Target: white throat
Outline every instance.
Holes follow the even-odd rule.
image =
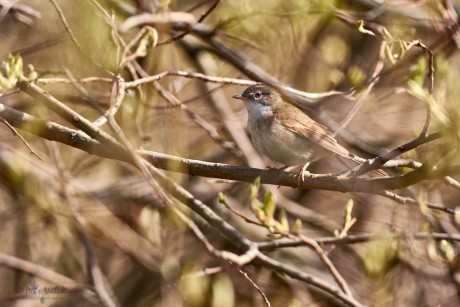
[[[257,120],[261,118],[266,118],[272,116],[273,114],[272,106],[268,105],[264,105],[259,103],[249,102],[244,101],[246,107],[248,112],[248,127],[250,131],[251,131]]]

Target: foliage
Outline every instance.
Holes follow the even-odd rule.
[[[0,137],[0,213],[2,228],[0,243],[0,300],[22,306],[33,300],[46,302],[53,297],[58,305],[113,306],[262,306],[347,305],[400,306],[459,304],[458,266],[460,165],[458,156],[460,107],[457,11],[452,1],[407,1],[379,4],[375,1],[133,1],[129,0],[45,1],[1,2]],[[230,98],[257,81],[281,90],[283,97],[332,130],[344,147],[365,158],[380,157],[358,166],[345,164],[331,156],[312,163],[302,182],[297,170],[279,170],[279,165],[256,154],[245,129],[246,111],[243,104]],[[371,173],[386,164],[387,178]]]

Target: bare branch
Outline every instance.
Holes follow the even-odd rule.
[[[432,239],[437,240],[450,240],[460,242],[460,235],[449,233],[439,233],[417,232],[413,233],[409,232],[405,233],[388,233],[349,235],[343,238],[329,237],[311,238],[319,244],[326,245],[345,245],[363,243],[378,240],[384,240],[403,239],[407,238],[419,240],[428,240]],[[305,242],[299,239],[282,239],[271,241],[258,243],[259,250],[264,251],[282,248],[305,246]]]
[[[11,125],[9,124],[7,120],[1,117],[0,116],[0,121],[6,125],[12,132],[14,135],[19,137],[19,138],[29,150],[31,153],[32,154],[36,156],[39,160],[44,161],[45,161],[44,158],[41,157],[27,142],[22,136],[22,135],[18,133],[16,129]]]
[[[259,176],[262,183],[294,187],[298,187],[297,173],[287,172],[276,170],[266,170],[187,159],[150,151],[140,150],[138,154],[156,167],[171,171],[207,177],[235,180],[247,182],[252,182]],[[424,180],[434,180],[443,178],[450,175],[460,174],[460,165],[453,165],[442,169],[433,170],[427,167],[422,167],[406,174],[397,177],[381,178],[361,178],[339,177],[328,174],[311,174],[306,177],[300,188],[326,190],[346,192],[356,192],[376,194],[386,190],[400,189]],[[9,121],[12,125],[36,134],[47,139],[60,142],[103,157],[131,162],[133,158],[123,149],[110,147],[110,149],[82,133],[54,123],[38,120],[34,117],[0,104],[0,115]],[[441,207],[443,211],[453,213],[453,209]],[[33,125],[22,126],[25,121]],[[40,127],[40,132],[36,131],[33,127]],[[437,134],[432,134],[433,138]]]
[[[82,291],[83,296],[88,299],[94,302],[98,302],[97,297],[94,291],[87,285],[81,284],[63,275],[57,273],[45,267],[39,265],[4,253],[0,253],[0,264],[6,266],[13,268],[18,269],[23,271],[34,275],[66,288],[70,290],[77,290]]]

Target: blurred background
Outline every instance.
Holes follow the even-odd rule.
[[[407,48],[408,43],[418,39],[435,54],[434,93],[435,106],[429,132],[442,131],[446,136],[404,154],[404,158],[444,165],[458,165],[458,104],[460,100],[457,1],[212,1],[96,0],[74,1],[1,1],[0,5],[0,58],[6,62],[9,54],[20,54],[25,66],[32,65],[40,79],[64,78],[76,81],[37,83],[44,89],[92,122],[109,108],[112,89],[111,82],[78,82],[87,77],[112,78],[111,73],[120,73],[127,82],[133,80],[135,73],[119,66],[123,42],[127,44],[140,30],[137,26],[122,34],[117,27],[131,17],[145,12],[163,16],[172,12],[189,13],[215,33],[214,37],[262,68],[286,85],[311,94],[340,90],[343,94],[316,100],[308,106],[311,115],[332,129],[353,112],[350,123],[336,135],[342,145],[364,158],[378,155],[418,137],[425,123],[428,102],[415,93],[413,84],[429,89],[429,61],[424,49],[417,47]],[[259,287],[273,306],[337,306],[339,302],[319,290],[256,262],[239,268],[209,254],[190,229],[149,185],[140,171],[128,164],[99,157],[57,142],[50,142],[34,134],[17,129],[44,161],[39,160],[6,125],[0,124],[0,252],[40,265],[65,276],[79,284],[92,285],[85,243],[89,243],[111,293],[122,306],[264,306],[264,300],[243,272]],[[322,246],[358,301],[369,306],[458,306],[460,289],[456,242],[446,242],[449,252],[436,240],[414,238],[409,234],[422,231],[458,234],[458,227],[452,215],[427,209],[423,204],[432,203],[451,208],[458,206],[459,190],[438,180],[422,182],[396,193],[418,200],[420,205],[406,205],[378,195],[295,189],[287,187],[262,186],[260,195],[269,190],[277,197],[277,212],[283,207],[292,225],[297,218],[302,221],[301,233],[312,238],[333,236],[342,229],[345,205],[353,200],[353,216],[356,220],[348,235],[397,233],[408,234],[404,237]],[[229,83],[215,83],[172,75],[128,90],[115,119],[133,147],[197,160],[260,168],[281,166],[258,155],[253,149],[246,131],[247,114],[243,104],[231,97],[242,92],[246,87]],[[249,79],[236,66],[222,59],[206,41],[174,29],[167,23],[157,27],[158,43],[134,61],[148,75],[180,70],[227,78]],[[87,288],[63,286],[10,266],[0,259],[0,306],[96,306],[101,304]],[[253,219],[247,183],[165,172],[167,176],[177,182],[250,239],[258,242],[272,240],[267,228],[247,223],[218,202],[218,193],[223,192],[232,208]],[[305,246],[263,251],[268,255],[333,285],[334,280],[315,252]],[[25,93],[17,91],[0,97],[0,103],[39,118],[71,127],[67,122]],[[181,204],[180,209],[195,221],[211,243],[218,249],[241,253],[214,228]],[[348,167],[331,156],[309,166],[311,173],[340,172]],[[42,291],[44,303],[25,292],[34,286]],[[364,20],[375,36],[359,29],[358,20]],[[58,287],[59,293],[45,295],[44,288]],[[378,65],[383,65],[376,83],[372,77]],[[67,23],[67,30],[54,2],[58,4]],[[386,41],[387,49],[382,57],[382,41]],[[176,99],[165,99],[165,92],[172,94]],[[220,138],[209,136],[213,128]],[[113,134],[106,124],[102,129]]]

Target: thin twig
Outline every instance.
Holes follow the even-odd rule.
[[[75,111],[35,84],[22,77],[18,83],[20,89],[27,94],[41,102],[51,109],[51,110],[76,127],[80,129],[91,137],[106,145],[109,148],[120,148],[120,146],[114,138],[104,131],[95,126],[87,119]]]
[[[87,83],[96,82],[107,83],[111,83],[113,82],[113,78],[98,77],[88,77],[80,79],[75,79],[73,80],[70,78],[52,77],[54,78],[38,78],[35,82],[38,84],[52,84],[57,83],[72,84],[76,81],[79,83]]]
[[[111,73],[108,71],[99,64],[94,61],[91,57],[91,56],[86,53],[77,39],[69,25],[63,12],[56,0],[50,0],[51,3],[54,7],[58,14],[58,15],[62,22],[72,41],[76,46],[80,52],[96,66],[103,69],[107,72]]]
[[[379,81],[379,76],[384,66],[385,54],[385,49],[387,45],[386,41],[381,41],[378,61],[375,66],[374,71],[370,79],[372,79],[367,86],[365,91],[364,91],[356,102],[352,109],[345,118],[340,125],[340,128],[334,132],[334,136],[338,134],[351,122],[354,117],[358,112],[364,103],[364,102],[375,85]]]
[[[182,275],[181,276],[182,279],[194,278],[216,274],[217,274],[223,271],[221,266],[216,266],[218,267],[207,268],[203,268],[202,271],[191,273],[186,274]]]
[[[367,162],[360,165],[346,172],[347,175],[354,176],[358,176],[381,167],[387,162],[406,152],[418,147],[429,142],[436,140],[442,137],[442,134],[439,132],[435,132],[428,135],[421,137],[420,136],[381,155],[372,159],[367,160]]]
[[[427,72],[428,84],[428,91],[429,95],[433,95],[434,87],[434,70],[435,72],[434,63],[434,56],[433,51],[420,41],[420,40],[416,40],[407,45],[407,50],[414,46],[416,46],[424,50],[426,55],[428,59],[428,68]],[[419,135],[419,138],[423,138],[427,136],[428,130],[431,122],[432,112],[429,104],[427,107],[427,113],[424,125]]]
[[[340,291],[336,288],[331,287],[330,285],[323,282],[323,281],[301,271],[294,267],[285,264],[281,262],[269,257],[263,253],[259,253],[258,258],[259,262],[275,270],[283,272],[287,275],[291,277],[305,282],[309,284],[315,285],[317,288],[321,289],[330,294],[335,298],[338,299],[348,305],[353,306],[365,306],[353,298]]]
[[[144,34],[148,31],[148,27],[142,27],[136,34],[124,48],[123,52],[121,56],[121,63],[119,66],[122,68],[128,63],[135,60],[138,56],[139,58],[141,56],[137,54],[132,54],[128,55],[128,54],[133,46],[140,41]]]
[[[270,302],[265,294],[255,282],[249,277],[247,273],[240,268],[237,270],[243,275],[245,279],[249,281],[249,282],[256,290],[261,296],[265,304],[269,307],[271,306]]]
[[[357,221],[358,220],[354,217],[348,221],[347,222],[342,229],[338,235],[339,239],[340,238],[347,236],[348,233],[351,228]]]
[[[297,235],[294,235],[290,233],[284,233],[283,231],[282,235],[286,237],[291,239],[298,238],[308,246],[312,248],[317,254],[321,260],[326,266],[334,279],[343,292],[349,297],[353,297],[351,292],[345,280],[338,271],[335,266],[332,262],[318,243],[314,240],[306,236],[301,234]]]
[[[125,83],[123,79],[118,75],[114,78],[116,78],[115,86],[117,87],[117,95],[114,101],[114,102],[106,112],[100,117],[93,122],[94,126],[99,127],[103,125],[107,122],[109,117],[111,117],[115,116],[122,104],[123,98],[124,100],[125,88]]]
[[[81,94],[81,95],[87,99],[93,108],[102,113],[103,113],[103,110],[100,105],[92,96],[89,92],[89,91],[84,88],[75,78],[70,70],[66,68],[67,69],[63,69],[70,80],[72,84]]]
[[[56,272],[35,263],[31,262],[0,252],[0,265],[6,266],[20,270],[31,274],[49,281],[57,285],[64,287],[69,290],[77,290],[81,291],[84,297],[90,300],[94,303],[98,302],[97,296],[95,292],[93,291],[89,285],[82,284],[78,282]]]
[[[448,185],[457,189],[458,190],[460,190],[460,185],[459,181],[458,181],[453,178],[449,176],[447,176],[443,178],[444,183]]]
[[[204,129],[209,136],[217,143],[221,146],[229,151],[237,157],[242,157],[242,152],[238,148],[234,142],[228,141],[223,138],[218,132],[216,128],[198,114],[189,109],[186,105],[182,104],[178,98],[169,91],[163,88],[158,82],[154,82],[155,88],[159,91],[160,95],[168,101],[172,106],[177,106],[186,113],[188,117],[203,129]]]
[[[44,158],[39,155],[28,143],[22,136],[21,134],[17,132],[17,131],[7,120],[2,117],[0,117],[0,121],[3,123],[12,131],[13,135],[17,136],[24,144],[29,150],[29,151],[39,159],[42,161],[45,161]]]
[[[212,256],[228,261],[241,267],[249,263],[256,258],[258,251],[255,245],[253,243],[251,246],[244,254],[240,255],[227,251],[219,250],[214,247],[207,239],[206,237],[195,223],[178,209],[173,207],[175,214],[192,230],[195,235],[203,244],[207,250]]]
[[[187,78],[193,78],[202,80],[207,82],[220,83],[232,84],[241,85],[252,85],[258,83],[253,81],[249,80],[230,78],[213,76],[208,76],[200,73],[184,71],[177,70],[175,71],[165,71],[156,75],[144,77],[140,79],[130,82],[126,82],[126,87],[127,89],[138,86],[142,84],[151,83],[159,80],[167,76],[179,76]]]
[[[460,242],[460,234],[444,233],[415,232],[417,233],[388,233],[348,235],[342,238],[334,237],[328,237],[310,238],[319,244],[324,245],[345,245],[363,243],[379,240],[389,240],[411,238],[418,240],[427,240],[431,239],[438,240],[447,240]],[[283,239],[272,241],[258,243],[259,250],[264,251],[282,248],[305,246],[305,242],[297,238],[298,239]]]
[[[264,225],[257,221],[247,217],[243,214],[232,207],[228,202],[227,198],[225,196],[222,201],[222,204],[235,215],[241,218],[246,222],[252,224],[260,226],[265,227]]]
[[[257,260],[263,264],[276,270],[283,272],[292,277],[303,281],[308,284],[323,290],[330,295],[351,306],[364,306],[352,297],[345,294],[329,284],[311,275],[301,271],[291,266],[284,264],[261,253],[254,246],[255,243],[249,240],[230,224],[225,221],[204,204],[179,185],[168,178],[161,172],[152,167],[151,170],[157,180],[163,184],[161,185],[176,198],[202,217],[210,224],[227,236],[235,245],[246,252],[244,259],[236,255],[235,261],[242,261],[244,262],[253,257],[251,251],[255,253]],[[233,262],[229,257],[232,253],[225,255],[225,258]]]
[[[327,256],[323,249],[314,241],[307,237],[303,235],[298,235],[287,232],[275,232],[276,234],[280,234],[288,238],[299,238],[314,250],[329,270],[331,274],[337,283],[344,293],[352,297],[351,292],[345,280],[344,279]],[[266,226],[245,216],[241,213],[234,209],[229,205],[228,201],[225,196],[222,201],[226,208],[236,215],[240,217],[247,222],[253,224],[266,228]],[[349,227],[354,223],[353,222]]]
[[[148,75],[133,81],[125,82],[126,89],[137,87],[140,85],[154,82],[162,79],[168,76],[176,76],[197,79],[207,82],[223,84],[230,84],[246,86],[257,84],[260,82],[244,79],[212,76],[196,72],[176,70],[172,70],[170,71],[164,71],[155,75],[148,76]],[[321,99],[333,96],[342,96],[349,99],[349,93],[338,91],[330,91],[323,93],[313,93],[301,91],[284,85],[278,85],[276,88],[288,93],[293,94],[308,100],[308,104],[313,100]],[[69,78],[54,77],[52,78],[40,78],[36,80],[36,84],[67,83],[73,83]],[[78,80],[79,83],[101,82],[102,83],[111,83],[114,79],[102,77],[86,77]]]
[[[393,200],[404,205],[409,204],[419,206],[419,201],[416,200],[410,197],[405,196],[401,196],[393,192],[389,191],[383,191],[376,193],[376,194]],[[437,205],[430,203],[427,202],[426,205],[428,208],[433,210],[440,211],[451,214],[455,214],[455,209],[449,208],[443,206]]]
[[[390,168],[401,167],[405,167],[415,169],[421,167],[422,167],[423,164],[417,161],[410,159],[393,159],[389,161],[387,161],[384,165],[384,166]],[[455,179],[449,176],[447,176],[443,178],[443,182],[447,185],[452,187],[458,190],[460,190],[460,183]],[[436,169],[436,167],[433,168]]]
[[[164,41],[158,43],[157,45],[159,46],[168,44],[183,38],[184,37],[188,34],[190,34],[191,31],[185,31],[172,37]],[[201,15],[197,22],[199,23],[203,21],[217,6],[219,4],[220,0],[216,0],[210,7],[208,10]],[[189,9],[188,12],[190,11]]]
[[[59,173],[60,182],[64,197],[75,218],[75,222],[76,230],[85,251],[89,271],[91,272],[90,277],[94,285],[95,290],[104,306],[111,307],[115,307],[121,305],[117,302],[113,291],[108,284],[100,266],[85,232],[84,227],[85,222],[78,209],[78,206],[75,200],[72,189],[69,183],[69,174],[64,170],[64,166],[62,165],[62,161],[59,157],[59,153],[53,146],[51,149],[51,153],[57,166]]]

